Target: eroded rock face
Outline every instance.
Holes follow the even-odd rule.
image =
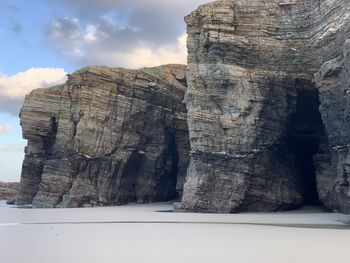
[[[349,130],[345,123],[348,119],[347,102],[344,91],[349,88],[346,58],[340,68],[328,73],[332,78],[333,87],[329,86],[322,73],[327,62],[343,56],[343,49],[347,50],[345,42],[349,37],[350,12],[347,0],[296,1],[256,0],[222,0],[201,6],[186,18],[188,29],[188,87],[186,98],[191,148],[191,158],[181,206],[185,210],[209,212],[268,211],[293,208],[304,203],[311,190],[304,187],[310,179],[304,179],[317,167],[317,189],[321,201],[330,209],[348,211],[350,197],[347,173],[347,150]],[[318,109],[318,88],[320,92],[322,123]],[[311,104],[303,101],[304,94],[311,94]],[[321,68],[321,75],[317,81],[313,81],[314,75]],[[313,112],[303,119],[303,110]],[[303,163],[303,154],[307,154],[308,163]],[[317,160],[314,165],[312,159],[313,155]],[[334,95],[330,98],[327,89]],[[326,107],[329,102],[334,105]],[[338,150],[332,150],[335,145]]]
[[[188,87],[185,97],[187,112],[182,101],[186,87],[185,67],[174,65],[136,71],[101,67],[84,69],[73,74],[64,86],[34,91],[27,97],[21,112],[21,120],[24,136],[28,141],[22,174],[19,204],[33,203],[34,207],[68,207],[122,204],[132,201],[145,202],[168,200],[183,195],[181,203],[176,205],[177,209],[201,212],[273,211],[291,209],[304,204],[321,204],[334,211],[350,213],[349,100],[350,90],[350,13],[348,0],[221,0],[200,7],[186,18],[188,26]]]
[[[327,133],[328,138],[326,147],[328,151],[323,154],[317,155],[315,159],[317,166],[317,171],[318,175],[317,180],[320,198],[326,206],[335,211],[350,213],[350,150],[350,85],[350,40],[347,40],[343,48],[343,54],[332,60],[325,63],[318,72],[315,77],[315,81],[320,91],[321,106],[320,109]]]
[[[78,207],[83,206],[124,204],[128,202],[145,202],[169,200],[181,196],[188,163],[189,145],[185,106],[182,102],[186,87],[185,66],[170,65],[161,67],[136,70],[115,69],[103,67],[85,68],[71,75],[65,85],[53,88],[36,90],[26,97],[20,116],[24,139],[29,140],[22,171],[20,196],[17,202],[21,204],[32,203],[34,207]]]
[[[8,183],[0,182],[0,200],[14,200],[17,198],[19,187],[19,183],[13,182],[15,183]]]

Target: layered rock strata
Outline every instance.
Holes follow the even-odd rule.
[[[343,53],[334,59],[326,62],[315,76],[315,81],[320,92],[321,103],[320,110],[322,114],[322,118],[326,128],[328,138],[326,147],[328,151],[324,154],[320,154],[315,157],[315,161],[317,165],[317,180],[320,198],[326,206],[335,211],[341,212],[350,213],[350,123],[350,40],[347,40],[343,46]]]
[[[182,101],[186,87],[185,67],[173,65],[135,71],[100,67],[83,69],[70,76],[66,84],[62,86],[34,91],[27,97],[21,112],[21,122],[24,136],[28,141],[22,174],[19,204],[33,203],[34,207],[68,207],[123,204],[131,201],[144,202],[168,200],[183,195],[182,200],[176,207],[182,210],[201,212],[273,211],[291,209],[304,204],[321,204],[333,211],[350,213],[349,101],[350,89],[350,12],[348,0],[220,0],[203,6],[186,17],[188,28],[188,87],[185,97],[187,113]]]
[[[0,200],[15,200],[17,197],[19,189],[19,183],[13,182],[15,183],[8,183],[0,182]]]
[[[316,0],[312,1],[270,0],[223,0],[203,5],[186,17],[188,28],[188,87],[186,98],[191,149],[191,159],[180,209],[205,212],[272,211],[292,208],[302,204],[307,200],[319,199],[326,207],[336,211],[349,212],[350,199],[348,169],[349,122],[348,103],[349,75],[347,53],[349,49],[347,40],[350,36],[350,13],[348,0]],[[304,99],[309,96],[310,102]]]
[[[100,67],[84,68],[69,76],[65,84],[57,87],[35,90],[27,96],[20,114],[23,137],[28,140],[22,172],[20,193],[17,204],[31,204],[35,207],[73,207],[124,204],[130,202],[140,203],[173,199],[181,196],[188,163],[189,144],[185,105],[182,103],[186,87],[185,66],[175,65],[167,65],[162,67],[134,70]]]

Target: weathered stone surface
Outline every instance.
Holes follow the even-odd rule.
[[[334,84],[340,92],[334,90],[333,109],[326,109],[327,97],[325,85],[313,81],[314,75],[325,62],[335,60],[343,51],[344,42],[349,38],[350,13],[348,0],[295,1],[259,0],[222,0],[204,5],[186,17],[188,28],[188,87],[186,98],[191,148],[191,158],[181,206],[184,210],[211,212],[233,212],[249,210],[270,211],[293,208],[317,196],[315,183],[312,157],[317,154],[318,191],[322,202],[330,209],[346,211],[349,203],[349,186],[346,172],[343,167],[334,175],[334,169],[345,160],[347,155],[332,154],[332,168],[328,167],[327,158],[321,161],[321,156],[328,156],[327,134],[331,142],[335,139],[339,141],[335,146],[346,146],[349,133],[346,123],[348,116],[346,101],[341,93],[348,85],[349,78],[346,69]],[[318,109],[318,91],[315,86],[320,87],[322,120],[326,123],[326,134]],[[335,183],[334,176],[340,184],[340,190],[330,190]],[[338,114],[343,114],[342,121]],[[305,100],[308,95],[311,101]]]
[[[16,199],[18,194],[19,188],[19,183],[8,183],[0,182],[0,200],[12,200]]]
[[[185,106],[182,102],[186,87],[185,66],[177,65],[167,65],[162,67],[134,70],[100,67],[85,68],[71,75],[65,85],[53,88],[36,90],[26,97],[20,116],[24,139],[28,140],[25,159],[23,163],[20,194],[17,203],[22,204],[32,203],[34,207],[73,207],[124,204],[128,202],[145,202],[169,200],[181,195],[188,162],[189,145]]]
[[[327,145],[323,145],[328,151],[315,157],[318,175],[317,180],[320,198],[326,206],[335,211],[350,213],[350,131],[350,51],[350,40],[348,40],[343,47],[343,54],[336,58],[325,63],[315,77],[316,84],[320,91],[320,96],[321,104],[320,109],[327,133],[328,137]]]
[[[167,66],[136,71],[100,67],[84,69],[73,74],[64,86],[35,91],[27,97],[21,113],[21,120],[24,136],[28,141],[22,174],[19,204],[32,203],[37,207],[68,207],[121,204],[132,201],[145,202],[166,200],[183,194],[181,203],[176,203],[176,209],[204,212],[272,211],[289,209],[305,204],[322,204],[331,210],[350,213],[350,154],[349,110],[350,80],[350,13],[348,0],[220,0],[200,7],[185,18],[188,25],[188,87],[185,97],[188,127],[186,123],[186,110],[182,102],[186,82],[184,66]],[[186,183],[183,187],[187,168]]]

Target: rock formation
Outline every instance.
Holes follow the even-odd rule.
[[[316,156],[315,160],[317,168],[317,180],[319,196],[325,206],[335,211],[350,213],[350,131],[350,40],[347,40],[343,46],[343,52],[337,57],[323,64],[321,68],[315,77],[315,82],[320,92],[320,98],[321,102],[320,111],[326,128],[328,140],[326,146],[327,152]],[[350,32],[350,27],[347,28]]]
[[[0,182],[0,200],[13,200],[17,198],[19,187],[19,183],[8,183]]]
[[[349,54],[350,20],[349,2],[345,0],[304,0],[300,1],[286,0],[223,0],[204,5],[186,17],[188,28],[188,57],[189,77],[186,98],[191,149],[191,159],[180,209],[208,212],[271,211],[293,208],[304,203],[321,201],[325,206],[335,211],[350,212],[349,168],[350,162],[348,151],[350,135],[349,130]]]
[[[20,114],[24,138],[28,140],[22,171],[20,195],[17,204],[31,204],[35,207],[73,207],[124,204],[128,202],[141,202],[162,201],[175,198],[182,194],[182,189],[188,164],[189,145],[185,106],[182,102],[186,87],[185,66],[169,65],[160,67],[137,70],[114,69],[103,67],[95,67],[85,68],[69,76],[65,85],[46,89],[35,90],[27,96]]]
[[[185,97],[187,111],[182,101],[186,87],[185,66],[167,66],[139,70],[109,69],[104,67],[86,68],[71,75],[65,85],[48,89],[36,90],[27,97],[21,112],[21,122],[24,136],[28,141],[22,174],[19,204],[33,203],[34,207],[75,207],[79,206],[124,204],[131,201],[144,202],[167,200],[180,196],[183,200],[175,205],[177,209],[200,212],[273,211],[291,209],[304,204],[321,204],[333,211],[350,213],[350,12],[348,0],[221,0],[201,6],[185,18],[188,28],[188,86]]]

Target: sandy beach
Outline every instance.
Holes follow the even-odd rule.
[[[246,263],[273,262],[343,263],[348,262],[347,253],[350,236],[350,215],[328,213],[313,207],[309,207],[299,211],[276,213],[249,213],[226,215],[220,214],[169,213],[173,206],[169,203],[161,203],[145,205],[132,204],[128,206],[72,209],[23,209],[7,206],[3,201],[0,206],[0,231],[1,263],[45,263],[82,262],[86,263],[133,262],[242,262]]]

